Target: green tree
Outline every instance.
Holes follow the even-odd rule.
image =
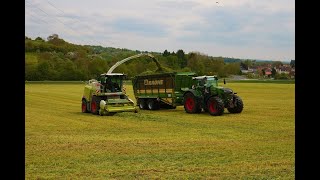
[[[224,70],[226,73],[226,75],[237,74],[239,73],[240,69],[240,63],[228,63],[224,66]]]
[[[180,68],[182,68],[186,66],[187,64],[187,63],[184,51],[181,49],[179,49],[176,54],[178,58],[178,63]]]
[[[40,37],[38,37],[34,40],[44,42],[46,41]]]
[[[246,67],[250,68],[251,66],[252,68],[252,62],[253,64],[252,60],[247,59],[247,60],[242,61],[242,63],[246,65]]]
[[[163,56],[167,57],[168,56],[170,55],[170,52],[167,51],[167,49],[163,52]]]
[[[272,64],[272,66],[278,68],[284,65],[283,64],[281,61],[274,61]]]
[[[49,80],[49,70],[50,66],[48,62],[46,61],[39,63],[39,65],[37,67],[38,74],[39,76],[39,80]]]
[[[59,39],[59,38],[58,34],[53,34],[47,37],[47,39],[48,41],[52,41],[54,39]]]

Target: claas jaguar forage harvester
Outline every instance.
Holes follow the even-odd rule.
[[[90,112],[94,114],[105,115],[113,115],[118,112],[137,112],[137,108],[134,106],[134,102],[127,96],[123,90],[123,80],[126,75],[119,73],[113,73],[109,74],[105,73],[100,75],[99,81],[94,79],[87,81],[89,82],[85,85],[84,92],[82,99],[82,112],[87,113],[85,112]]]
[[[146,53],[148,54],[141,53],[124,59],[118,62],[109,69],[107,73],[101,74],[98,80],[94,79],[89,80],[85,86],[82,98],[81,108],[83,113],[87,113],[90,112],[94,114],[105,115],[113,115],[119,112],[133,112],[137,113],[138,108],[134,104],[133,100],[132,100],[127,96],[123,86],[124,79],[126,79],[126,75],[121,73],[112,73],[115,68],[129,60],[143,56],[147,56],[151,58],[155,61],[159,68],[161,68],[159,63],[156,60],[152,54]]]

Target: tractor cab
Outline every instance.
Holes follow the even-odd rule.
[[[197,83],[197,86],[204,87],[204,86],[206,87],[210,87],[212,86],[217,87],[218,85],[218,80],[217,76],[199,76],[197,77],[193,77],[194,81],[195,79]]]
[[[101,92],[107,92],[105,93],[112,92],[122,92],[123,86],[123,80],[125,80],[127,76],[125,74],[117,73],[109,73],[111,74],[103,73],[105,74],[101,74],[99,79],[101,84]]]

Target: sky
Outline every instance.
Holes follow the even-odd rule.
[[[163,52],[167,50],[171,52],[181,49],[186,53],[197,52],[211,56],[217,56],[245,59],[252,59],[282,61],[295,60],[295,0],[289,0],[111,0],[25,0],[25,35],[33,39],[40,37],[44,39],[53,34],[57,34],[67,42],[84,45],[99,45],[105,47],[111,47],[153,52]]]

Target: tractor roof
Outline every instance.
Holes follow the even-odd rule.
[[[101,74],[101,76],[125,76],[125,74],[119,73],[105,73]]]
[[[193,77],[193,79],[198,79],[211,78],[217,78],[217,76],[216,75],[212,76],[208,76],[204,75],[204,76]]]

